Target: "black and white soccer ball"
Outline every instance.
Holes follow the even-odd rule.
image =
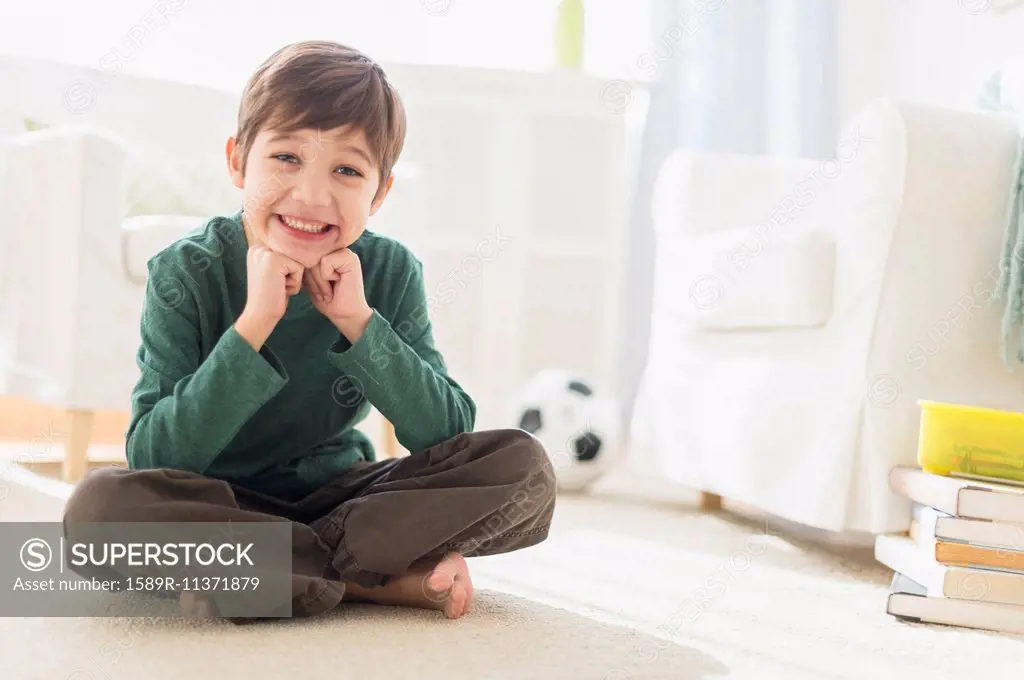
[[[591,384],[567,371],[551,369],[540,372],[527,382],[519,394],[516,403],[517,427],[536,436],[544,446],[552,462],[558,487],[565,490],[575,491],[582,490],[603,474],[620,459],[622,448],[620,438],[619,415],[616,403],[607,395],[599,394]]]

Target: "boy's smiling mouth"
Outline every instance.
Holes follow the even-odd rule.
[[[298,238],[306,240],[323,238],[331,233],[336,226],[328,223],[313,220],[301,219],[293,216],[277,214],[275,213],[272,217],[279,227],[289,235]]]

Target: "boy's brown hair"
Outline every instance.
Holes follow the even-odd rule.
[[[266,128],[289,132],[301,129],[327,130],[350,124],[362,129],[380,173],[381,188],[390,174],[402,150],[406,134],[406,114],[401,99],[379,64],[358,50],[330,41],[302,41],[285,46],[273,53],[251,76],[244,89],[239,107],[236,140],[241,156],[243,174],[247,157],[257,133]]]

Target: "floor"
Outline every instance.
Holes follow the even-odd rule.
[[[69,431],[70,418],[66,410],[9,396],[0,396],[0,442],[12,443],[23,442],[27,445],[23,448],[39,456],[48,455],[55,444],[66,438]],[[131,415],[126,411],[102,410],[95,412],[92,441],[97,444],[106,446],[121,444]]]
[[[0,396],[0,469],[15,464],[50,478],[61,479],[64,456],[64,447],[69,437],[70,417],[66,410],[7,396]],[[125,411],[95,411],[89,456],[91,468],[113,464],[125,466],[124,437],[131,415]],[[385,451],[383,422],[378,412],[371,409],[370,414],[358,426],[370,439],[378,451]],[[396,455],[408,453],[399,445],[395,444]]]
[[[521,552],[470,561],[480,598],[471,614],[452,623],[431,612],[358,605],[312,622],[295,620],[241,627],[219,621],[205,624],[174,618],[0,618],[0,676],[19,680],[211,677],[279,678],[301,669],[308,676],[459,678],[514,678],[531,677],[612,680],[647,678],[944,678],[987,677],[1024,667],[1024,638],[954,628],[898,622],[884,614],[889,572],[873,561],[869,547],[825,545],[745,513],[698,513],[691,498],[643,499],[628,488],[605,483],[594,495],[560,496],[553,533],[546,543]],[[64,485],[8,467],[0,507],[1,521],[58,519]]]

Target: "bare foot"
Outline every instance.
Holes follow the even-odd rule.
[[[469,610],[473,595],[473,587],[466,561],[460,553],[451,552],[439,561],[415,564],[406,573],[392,578],[385,586],[369,589],[347,582],[345,599],[369,601],[385,605],[412,606],[441,610],[449,619],[459,618]]]
[[[180,593],[179,602],[183,616],[187,618],[216,618],[216,608],[211,600],[193,591],[184,590]]]
[[[461,554],[452,552],[448,554],[425,575],[420,580],[420,589],[428,599],[438,604],[448,618],[458,618],[469,611],[473,595],[473,587],[466,561]]]

